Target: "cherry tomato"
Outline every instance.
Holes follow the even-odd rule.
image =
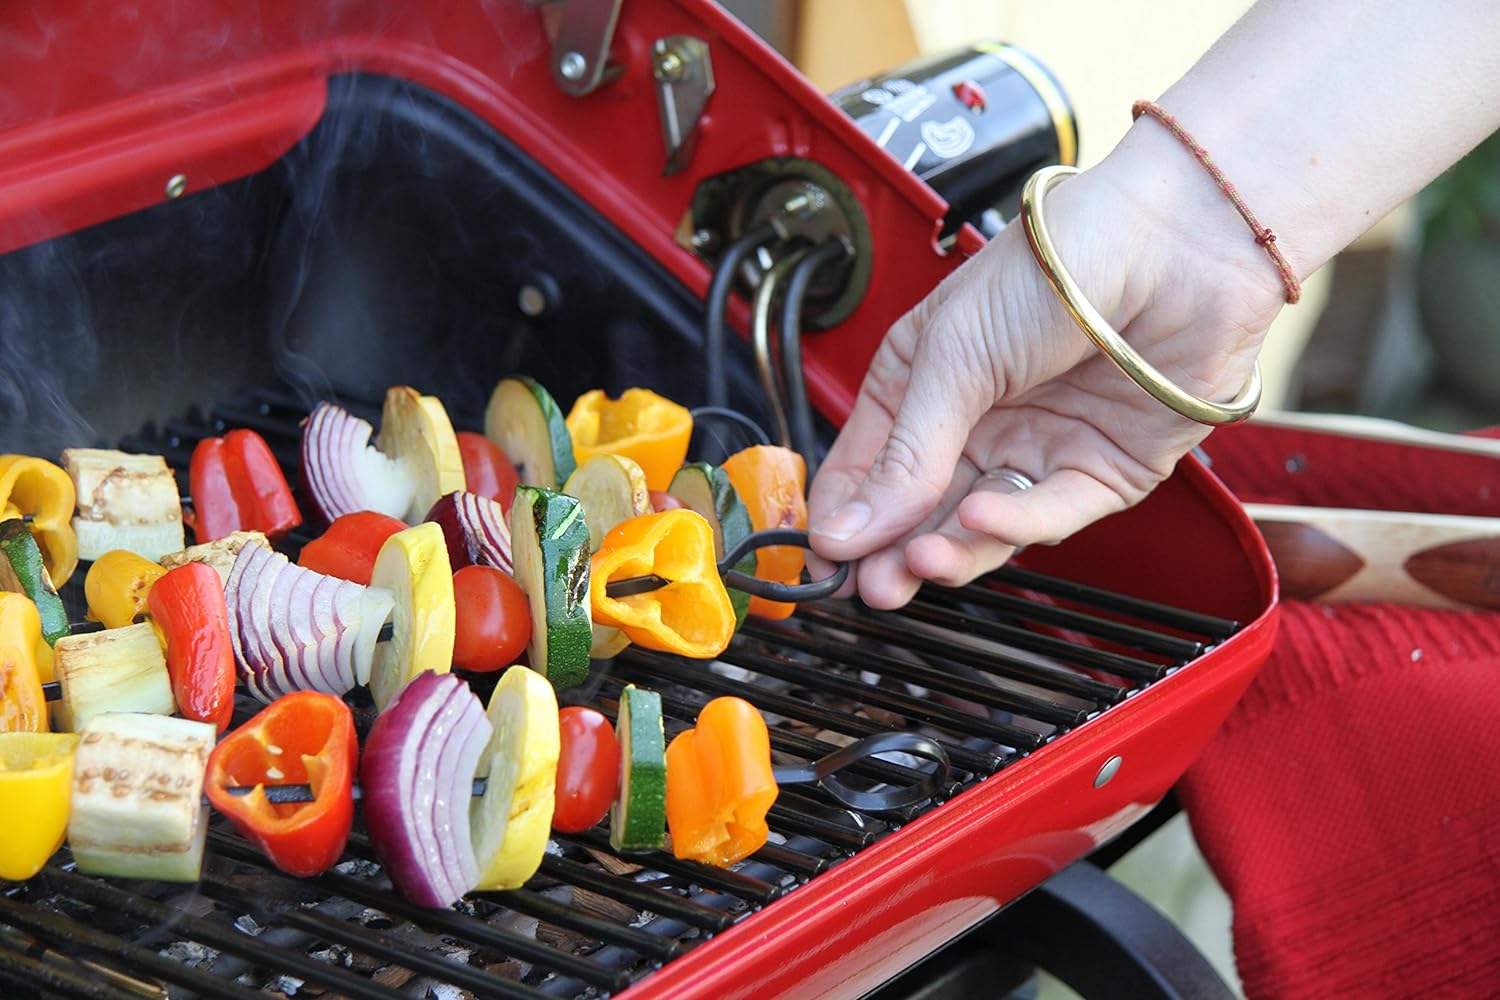
[[[496,500],[508,515],[519,479],[514,465],[501,448],[482,434],[471,432],[456,432],[468,491]]]
[[[526,647],[531,635],[530,603],[521,589],[508,574],[496,568],[475,565],[462,568],[454,574],[454,586],[456,627],[453,664],[462,669],[480,672],[497,671],[512,664]]]
[[[687,506],[672,494],[661,491],[650,491],[649,496],[653,511],[658,512],[674,509],[683,509]]]
[[[594,826],[604,817],[617,796],[620,777],[620,749],[612,726],[604,715],[593,709],[580,706],[570,706],[559,710],[560,750],[556,774],[555,803],[552,827],[559,832],[581,832]]]
[[[305,545],[299,555],[298,564],[313,571],[368,586],[371,580],[374,562],[386,539],[408,526],[401,520],[374,511],[360,511],[343,515],[335,519],[321,536]]]

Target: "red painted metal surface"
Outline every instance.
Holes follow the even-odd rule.
[[[261,171],[306,133],[320,115],[328,76],[356,70],[403,77],[456,100],[515,142],[699,295],[707,288],[708,270],[673,240],[699,180],[771,156],[805,156],[842,177],[869,217],[875,253],[869,292],[848,321],[805,344],[813,401],[836,422],[847,414],[869,359],[887,327],[978,245],[972,230],[960,237],[961,253],[946,257],[934,244],[942,201],[875,146],[774,52],[705,0],[632,0],[624,6],[613,55],[624,68],[621,78],[582,100],[567,97],[552,83],[540,13],[520,0],[413,3],[384,0],[326,6],[286,0],[249,3],[155,0],[99,5],[66,0],[16,0],[0,6],[0,253],[142,208],[163,199],[169,178],[182,174],[189,192]],[[1245,630],[1200,660],[1003,771],[652,975],[627,993],[630,997],[858,996],[1125,827],[1166,792],[1217,728],[1269,650],[1275,627],[1275,574],[1254,527],[1220,484],[1191,459],[1147,500],[1056,547],[1029,550],[1022,561],[1033,568],[1247,622]],[[647,53],[653,39],[681,32],[708,40],[717,82],[688,171],[665,178]],[[1116,754],[1124,759],[1118,775],[1101,789],[1092,786],[1101,764]]]

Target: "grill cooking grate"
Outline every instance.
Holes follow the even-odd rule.
[[[437,911],[413,907],[391,890],[358,826],[342,865],[311,880],[278,873],[220,817],[214,817],[203,879],[195,886],[98,880],[73,872],[65,849],[30,883],[0,885],[0,985],[42,995],[128,1000],[150,997],[340,996],[349,998],[598,996],[614,993],[901,826],[933,805],[874,816],[851,814],[814,786],[785,787],[771,813],[772,842],[734,870],[722,871],[656,854],[625,863],[611,855],[601,831],[557,837],[537,876],[521,891],[471,894],[457,909]],[[777,763],[809,762],[858,737],[895,729],[917,729],[944,745],[953,766],[938,799],[951,797],[1203,653],[1236,631],[1238,624],[1008,567],[979,584],[951,591],[927,589],[902,612],[873,612],[851,604],[822,601],[784,622],[749,622],[717,667],[634,648],[594,670],[587,686],[561,694],[563,703],[590,703],[613,718],[620,689],[630,682],[661,692],[669,740],[715,695],[738,694],[766,713]],[[188,457],[199,438],[241,426],[260,431],[295,484],[302,405],[288,395],[263,393],[121,441],[124,450],[164,454],[186,495]],[[843,775],[852,784],[910,785],[922,780],[925,761],[894,754],[890,760],[868,760]],[[76,621],[82,616],[81,570],[64,593]],[[235,725],[260,707],[241,696]],[[282,547],[292,556],[311,536],[294,534]],[[378,407],[345,404],[362,417],[378,418]]]

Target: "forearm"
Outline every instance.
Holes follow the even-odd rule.
[[[1202,143],[1262,221],[1277,234],[1278,245],[1299,275],[1306,276],[1500,126],[1500,19],[1491,0],[1448,0],[1438,3],[1386,0],[1358,3],[1347,0],[1262,0],[1159,101]],[[1173,206],[1189,225],[1244,227],[1206,173],[1159,123],[1143,119],[1129,133],[1105,168],[1121,182]]]

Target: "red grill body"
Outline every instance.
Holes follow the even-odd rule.
[[[405,79],[453,100],[505,135],[698,296],[710,281],[706,264],[677,239],[696,187],[703,179],[771,157],[800,156],[824,166],[846,184],[868,216],[873,254],[870,287],[849,318],[804,343],[809,386],[816,407],[836,425],[848,412],[869,359],[887,327],[976,249],[980,239],[967,229],[948,252],[935,242],[945,207],[938,197],[877,147],[791,67],[715,5],[697,0],[629,0],[613,43],[622,76],[585,98],[565,96],[550,77],[550,45],[538,10],[518,0],[320,5],[278,0],[247,3],[147,0],[123,6],[26,0],[0,6],[7,83],[0,90],[0,253],[158,205],[170,178],[183,174],[190,193],[256,174],[285,154],[321,118],[330,76],[362,71]],[[1026,551],[1017,562],[1028,568],[1238,620],[1242,630],[1197,660],[918,819],[664,967],[627,992],[635,997],[850,997],[872,988],[1123,829],[1163,796],[1215,731],[1269,650],[1275,629],[1277,581],[1260,538],[1231,495],[1196,462],[1186,459],[1173,477],[1137,508],[1109,518],[1059,546]],[[653,38],[690,34],[709,42],[717,84],[686,171],[665,177],[648,51]],[[1095,788],[1101,766],[1120,757],[1115,778]]]

